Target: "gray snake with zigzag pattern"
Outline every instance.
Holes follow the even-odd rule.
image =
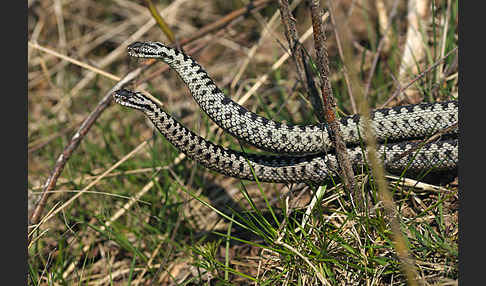
[[[164,111],[154,102],[142,94],[124,90],[120,90],[114,93],[115,101],[122,105],[140,110],[150,119],[161,133],[178,149],[208,168],[227,175],[244,179],[274,182],[322,182],[338,170],[337,162],[332,150],[327,127],[320,125],[292,125],[269,120],[249,111],[228,98],[216,85],[200,65],[182,52],[156,42],[136,43],[129,45],[128,51],[131,56],[143,58],[157,58],[162,60],[175,70],[186,84],[197,102],[213,121],[234,136],[255,146],[279,154],[275,156],[247,154],[218,146],[198,136],[186,128]],[[387,170],[396,171],[406,168],[410,170],[422,170],[433,167],[437,170],[456,169],[458,160],[457,127],[449,131],[452,138],[426,144],[417,150],[399,159],[396,157],[417,145],[408,140],[426,138],[436,132],[457,123],[457,100],[439,103],[430,103],[375,110],[372,114],[372,128],[380,145],[379,150]],[[361,140],[359,133],[361,125],[359,116],[355,115],[341,118],[341,127],[351,160],[355,168],[364,164],[363,151],[359,144]],[[280,155],[281,154],[300,154],[300,156]]]

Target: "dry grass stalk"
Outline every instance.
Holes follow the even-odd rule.
[[[418,275],[415,269],[403,236],[401,229],[396,206],[394,202],[387,183],[385,179],[383,164],[380,160],[376,150],[376,139],[373,133],[370,122],[370,110],[362,89],[358,76],[358,70],[355,66],[355,61],[351,50],[352,36],[348,28],[344,23],[344,17],[340,11],[333,9],[335,12],[336,25],[340,32],[344,58],[342,60],[349,73],[358,104],[360,117],[364,124],[363,135],[367,148],[367,159],[372,170],[373,178],[378,190],[379,195],[384,207],[385,213],[390,223],[395,249],[400,260],[403,271],[407,278],[407,282],[412,286],[416,286]]]

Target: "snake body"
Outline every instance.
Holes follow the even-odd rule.
[[[159,42],[136,42],[128,46],[128,54],[133,57],[144,58],[154,58],[162,60],[175,70],[188,87],[192,95],[201,108],[215,123],[235,137],[259,148],[279,154],[313,154],[332,151],[332,145],[328,128],[324,125],[293,125],[270,120],[254,113],[239,105],[221,91],[203,68],[193,59],[183,52],[167,46]],[[458,101],[446,101],[448,102],[428,103],[375,110],[371,114],[372,129],[378,142],[394,142],[427,137],[458,122]],[[362,125],[359,115],[345,117],[340,120],[343,139],[348,147],[358,146],[361,141],[360,132]],[[456,128],[451,130],[452,134],[457,134],[458,130]]]
[[[320,183],[335,175],[338,168],[336,156],[331,153],[324,153],[299,156],[275,155],[277,156],[249,154],[228,149],[212,143],[197,135],[173,118],[152,100],[140,93],[122,89],[113,93],[114,100],[121,105],[142,111],[151,121],[163,136],[179,150],[194,160],[200,163],[207,168],[226,175],[243,179],[267,182],[279,182],[288,183],[307,182]],[[425,170],[431,168],[438,170],[447,170],[456,168],[458,157],[458,138],[429,143],[403,157],[402,153],[415,147],[414,143],[407,141],[390,144],[380,144],[378,150],[386,169],[390,171],[398,171],[408,168],[408,170]],[[357,168],[365,164],[364,151],[359,146],[347,148],[353,166]]]

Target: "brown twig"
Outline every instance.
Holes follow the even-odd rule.
[[[334,145],[339,166],[342,172],[343,183],[351,195],[351,198],[360,210],[364,210],[364,205],[355,183],[354,173],[349,158],[345,144],[343,140],[339,122],[336,117],[335,112],[336,104],[333,96],[332,89],[329,78],[329,70],[325,31],[321,19],[322,10],[318,0],[312,0],[310,5],[316,54],[316,61],[320,76],[321,82],[321,91],[324,107],[324,111],[325,119],[331,131]]]
[[[298,32],[297,32],[294,19],[289,8],[288,0],[280,0],[279,5],[280,13],[285,33],[296,69],[299,79],[302,83],[306,93],[309,97],[311,103],[317,118],[320,122],[324,122],[325,118],[321,97],[320,97],[311,73],[304,48],[302,44],[299,40]]]

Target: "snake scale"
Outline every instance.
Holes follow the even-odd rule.
[[[338,169],[337,159],[333,153],[329,133],[325,125],[291,125],[270,120],[251,112],[234,102],[223,93],[199,64],[182,52],[157,42],[135,42],[128,47],[129,55],[141,58],[159,58],[174,69],[186,84],[197,102],[213,121],[234,136],[259,148],[284,155],[258,155],[239,152],[216,145],[195,134],[172,117],[153,101],[142,94],[124,89],[116,91],[113,95],[116,102],[124,106],[140,110],[147,116],[161,133],[178,149],[207,168],[229,176],[237,177],[241,179],[291,183],[298,182],[322,182],[334,175]],[[388,171],[435,169],[440,170],[457,169],[458,151],[457,128],[450,130],[451,135],[442,140],[426,144],[417,150],[403,157],[403,153],[417,146],[409,139],[423,139],[438,131],[457,123],[457,101],[412,105],[377,110],[372,113],[372,127],[380,144],[378,148],[385,166]],[[365,164],[363,156],[364,152],[360,146],[360,117],[355,115],[341,118],[341,126],[352,164],[357,168]]]

